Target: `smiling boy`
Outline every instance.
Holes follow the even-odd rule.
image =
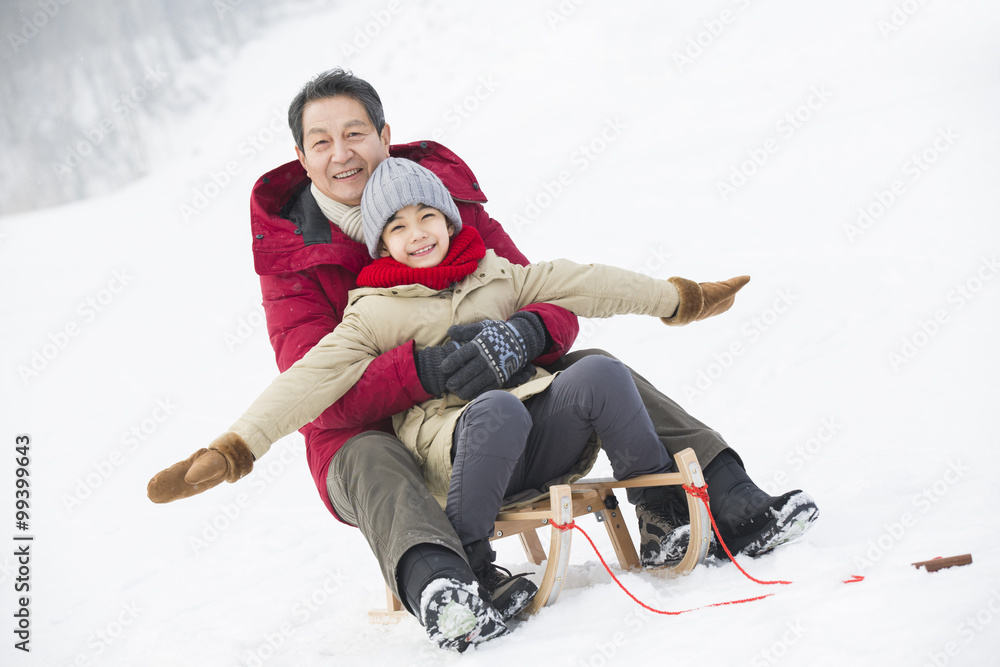
[[[387,220],[377,248],[380,257],[391,257],[399,262],[415,268],[430,267],[436,266],[444,259],[448,249],[448,239],[454,234],[454,225],[447,220],[441,211],[425,204],[410,204],[396,212]]]

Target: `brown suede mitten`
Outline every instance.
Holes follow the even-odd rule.
[[[736,293],[751,280],[749,276],[739,276],[720,282],[697,283],[683,278],[673,277],[669,280],[678,290],[679,302],[675,315],[659,318],[667,325],[678,326],[705,319],[723,313],[733,305]]]
[[[224,481],[235,482],[253,469],[253,454],[240,436],[232,432],[224,434],[211,443],[208,449],[202,448],[188,458],[156,474],[150,481],[147,488],[147,495],[153,503],[164,503],[186,498],[199,494],[216,486]]]

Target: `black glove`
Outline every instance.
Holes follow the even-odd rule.
[[[442,369],[443,362],[448,355],[456,351],[459,347],[457,343],[450,342],[440,346],[431,346],[415,352],[415,362],[418,378],[426,392],[438,397],[446,392],[445,382],[447,378]]]
[[[529,362],[542,353],[546,345],[547,333],[540,317],[532,312],[518,312],[506,321],[487,320],[466,325],[455,325],[449,328],[448,333],[454,343],[460,344],[458,350],[449,355],[441,365],[441,369],[448,378],[446,384],[447,390],[466,400],[470,400],[485,391],[514,386],[528,380],[534,374],[534,369]]]

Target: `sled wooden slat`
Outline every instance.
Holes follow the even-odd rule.
[[[572,531],[552,528],[546,567],[539,587],[539,591],[526,611],[527,614],[534,614],[544,606],[555,602],[562,588],[567,570],[572,540]],[[570,485],[557,485],[550,488],[550,496],[549,501],[551,514],[560,525],[568,524],[574,517],[572,491]]]
[[[543,549],[536,530],[549,524],[554,518],[559,525],[565,525],[577,517],[592,513],[599,513],[622,569],[633,570],[641,568],[639,557],[614,493],[615,489],[641,488],[672,485],[704,486],[702,470],[692,449],[685,449],[674,456],[678,473],[645,475],[621,481],[610,479],[585,479],[570,485],[557,485],[550,488],[548,496],[526,507],[499,512],[492,540],[518,535],[529,560],[536,565],[546,562],[538,593],[526,613],[533,613],[556,602],[565,581],[573,531],[551,528],[548,553]],[[702,502],[688,493],[687,500],[691,522],[688,549],[682,560],[673,567],[654,568],[650,571],[672,577],[686,574],[703,561],[708,549],[711,532],[710,520]],[[370,623],[393,623],[408,614],[387,588],[388,609],[369,611]]]
[[[401,602],[386,585],[386,590],[387,608],[369,610],[369,624],[388,625],[395,624],[410,614],[403,607]]]
[[[530,561],[536,565],[540,565],[546,558],[546,554],[539,539],[536,531],[533,529],[519,534],[523,547]]]

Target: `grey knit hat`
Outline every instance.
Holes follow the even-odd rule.
[[[362,229],[366,245],[372,258],[377,258],[377,246],[387,220],[398,211],[406,206],[414,204],[424,204],[440,210],[454,226],[456,234],[462,227],[461,218],[456,205],[440,178],[429,170],[408,159],[388,157],[377,166],[365,187],[361,198]]]

